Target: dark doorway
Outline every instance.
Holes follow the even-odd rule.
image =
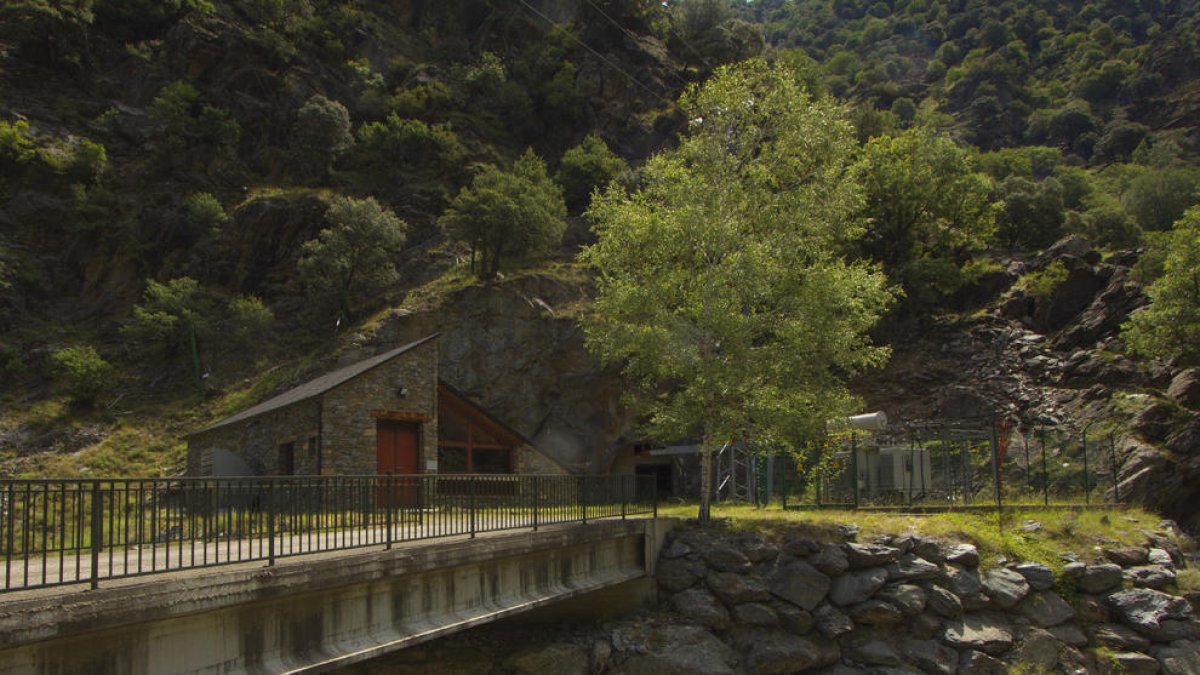
[[[655,490],[660,497],[670,497],[674,496],[674,491],[673,470],[671,464],[651,464],[647,465],[638,465],[634,468],[637,476],[653,476],[655,483]]]
[[[280,445],[278,449],[278,457],[277,465],[278,475],[285,476],[290,476],[295,474],[295,443],[289,442]]]

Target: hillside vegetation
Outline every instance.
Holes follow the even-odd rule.
[[[687,123],[674,101],[723,65],[756,56],[788,64],[811,93],[839,100],[858,137],[852,172],[866,234],[844,255],[879,265],[902,297],[885,320],[896,326],[980,308],[979,290],[1009,256],[1030,257],[1068,233],[1082,234],[1106,251],[1145,248],[1135,272],[1154,302],[1126,339],[1131,355],[1194,362],[1200,299],[1178,276],[1197,267],[1200,188],[1200,22],[1195,1],[824,1],[457,0],[401,3],[367,0],[14,0],[0,12],[0,476],[175,472],[181,469],[180,434],[278,391],[320,364],[356,327],[373,325],[389,308],[429,305],[432,295],[554,261],[556,275],[592,237],[586,214],[592,189],[612,181],[626,190],[640,185],[643,161],[673,144]],[[1033,295],[1050,292],[1066,278],[1052,267],[1025,280]]]

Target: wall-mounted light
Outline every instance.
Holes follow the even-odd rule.
[[[396,394],[398,398],[406,398],[408,394],[408,390],[406,386],[401,382],[396,389]]]

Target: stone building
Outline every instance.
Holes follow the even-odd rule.
[[[438,376],[438,335],[433,335],[325,374],[188,436],[188,475],[347,475],[441,473],[566,473],[562,467],[536,450],[526,438],[487,412]]]

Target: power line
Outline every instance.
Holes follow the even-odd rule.
[[[638,39],[633,33],[618,22],[591,0],[586,1],[593,9],[599,13],[628,37],[636,43]],[[668,73],[683,86],[687,87],[690,83],[680,77],[675,72],[671,71]]]
[[[566,31],[567,35],[578,44],[593,54],[605,64],[624,75],[628,79],[651,95],[659,100],[666,105],[670,105],[670,101],[644,84],[632,75],[624,70],[570,32]],[[557,27],[555,22],[532,6],[525,0],[518,0],[520,4],[552,26]]]

